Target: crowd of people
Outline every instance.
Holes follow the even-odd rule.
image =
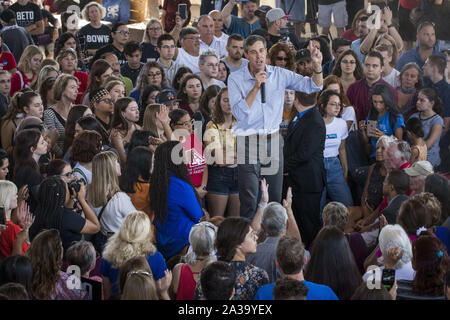
[[[274,9],[255,0],[202,1],[199,18],[192,15],[190,0],[163,1],[159,17],[149,19],[141,42],[131,38],[129,1],[80,1],[81,17],[62,1],[18,0],[8,6],[2,1],[0,41],[0,300],[450,300],[450,90],[450,0],[371,0],[366,8],[363,1],[323,0],[301,1],[277,1]],[[305,23],[309,23],[311,32],[305,33]]]

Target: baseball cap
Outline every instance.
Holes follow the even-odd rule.
[[[6,23],[9,24],[12,19],[16,19],[16,16],[14,11],[10,9],[6,9],[8,10],[4,10],[0,15],[0,19]]]
[[[179,99],[177,99],[175,90],[171,89],[165,89],[161,91],[158,94],[155,99],[156,103],[164,104],[168,104],[172,102],[179,101],[181,100]]]
[[[263,5],[261,6],[255,11],[255,15],[258,16],[262,15],[266,15],[268,11],[269,11],[273,8],[267,5]]]
[[[404,171],[410,176],[414,177],[419,176],[427,176],[434,173],[433,167],[430,162],[426,161],[416,161],[410,168],[406,168]]]
[[[298,50],[295,57],[296,61],[307,60],[311,60],[311,54],[309,50],[310,49],[304,48],[299,50]]]
[[[269,22],[273,22],[280,19],[292,17],[292,15],[286,15],[282,9],[280,8],[273,8],[266,13],[266,18]]]

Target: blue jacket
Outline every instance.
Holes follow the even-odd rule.
[[[162,223],[155,219],[153,222],[156,228],[157,248],[163,254],[166,259],[176,254],[189,244],[189,234],[192,226],[198,223],[204,215],[195,195],[194,190],[189,184],[171,174],[168,191],[167,205],[168,213],[167,219]]]
[[[115,23],[120,21],[125,24],[128,24],[130,16],[130,0],[102,0],[102,6],[106,9],[106,14],[104,20],[110,22],[114,25]]]

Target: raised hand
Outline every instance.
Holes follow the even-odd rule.
[[[18,203],[22,203],[20,202],[25,201],[29,198],[29,192],[28,185],[24,185],[19,189],[18,194]]]
[[[169,124],[170,122],[169,114],[169,110],[166,105],[161,105],[160,107],[160,111],[156,113],[156,119],[160,121],[163,124]]]
[[[283,200],[283,206],[286,210],[291,209],[292,203],[292,189],[293,188],[289,187],[286,195],[286,199]]]
[[[261,197],[260,204],[264,204],[265,205],[267,204],[269,199],[268,190],[269,186],[266,182],[265,178],[261,180],[261,191],[262,195]]]
[[[20,226],[23,228],[25,228],[25,224],[27,221],[28,214],[29,215],[31,215],[28,204],[24,201],[21,201],[18,206],[17,211],[16,213],[19,226]]]
[[[312,41],[310,41],[308,47],[309,50],[311,54],[311,58],[313,63],[313,67],[315,71],[321,70],[322,68],[322,63],[323,57],[321,52],[318,48],[313,45]]]
[[[170,270],[166,269],[165,272],[165,276],[155,282],[158,292],[162,295],[167,292],[171,284],[172,280],[172,273]]]

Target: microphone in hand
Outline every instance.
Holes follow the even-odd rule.
[[[261,83],[260,87],[261,93],[261,102],[264,103],[266,102],[265,87],[265,83],[263,83],[265,82]]]

